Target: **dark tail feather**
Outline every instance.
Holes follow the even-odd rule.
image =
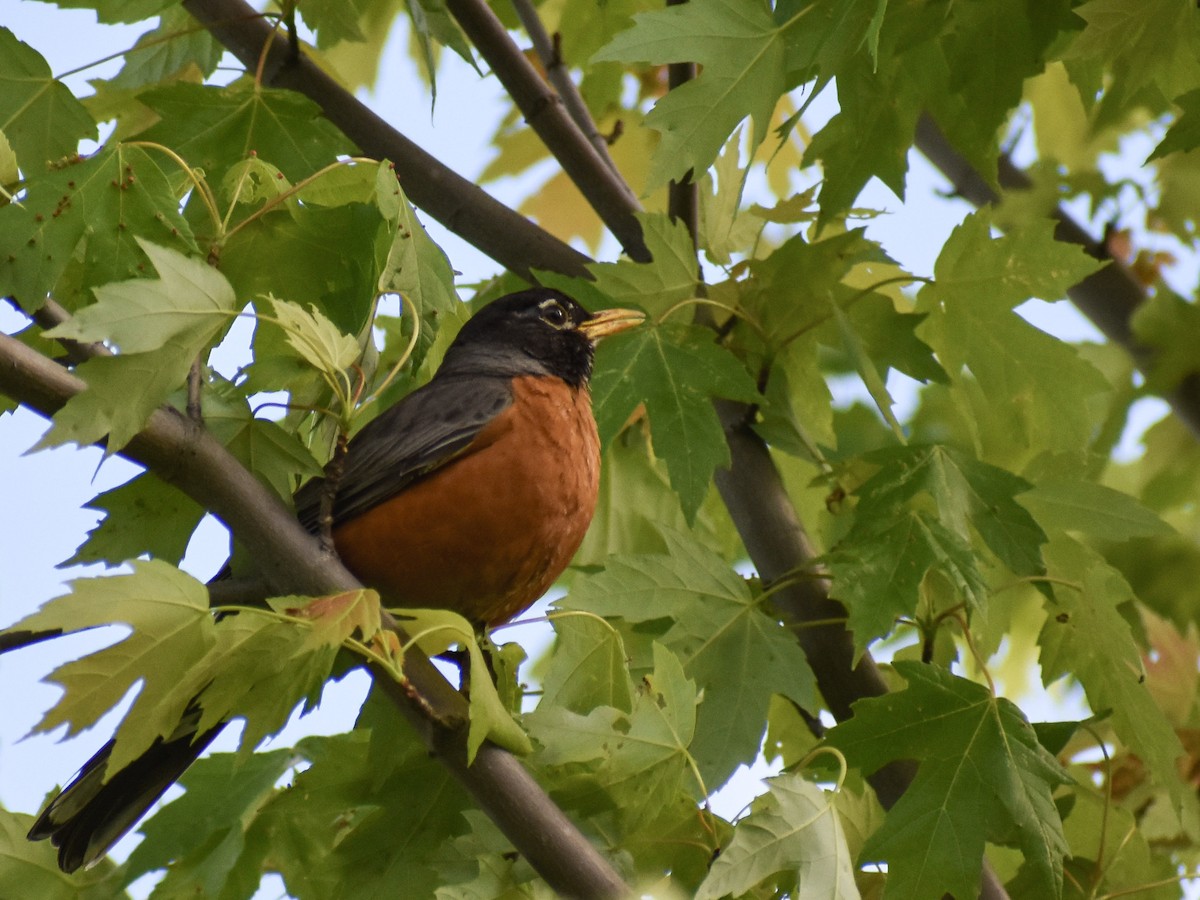
[[[74,780],[55,797],[37,819],[27,835],[30,840],[49,839],[58,850],[58,864],[63,871],[69,873],[98,860],[125,834],[202,753],[226,724],[222,723],[201,735],[184,727],[168,740],[159,739],[142,755],[123,769],[106,777],[106,767],[115,742],[110,740],[83,767]]]

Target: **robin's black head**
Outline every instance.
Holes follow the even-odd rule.
[[[504,296],[485,306],[465,324],[447,352],[439,374],[482,373],[508,375],[544,375],[558,377],[575,387],[585,385],[591,374],[595,345],[602,337],[629,329],[644,320],[644,314],[633,310],[613,309],[590,313],[574,300],[557,290],[539,287]]]

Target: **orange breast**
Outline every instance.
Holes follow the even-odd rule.
[[[492,625],[507,621],[535,602],[564,570],[581,543],[593,514],[598,490],[599,443],[587,389],[573,389],[557,379],[524,377],[513,380],[514,403],[483,430],[464,454],[386,502],[333,530],[335,545],[344,563],[363,583],[380,591],[389,605],[453,609],[474,622]]]

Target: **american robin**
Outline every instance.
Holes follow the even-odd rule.
[[[598,489],[599,442],[588,389],[596,341],[642,322],[642,313],[616,308],[593,314],[557,290],[536,288],[505,296],[484,307],[464,325],[432,380],[378,416],[349,442],[331,507],[334,546],[349,570],[366,585],[379,590],[388,605],[453,609],[481,626],[510,620],[538,599],[569,564],[592,518]],[[205,749],[224,725],[197,735],[198,708],[171,734],[119,772],[105,771],[113,741],[105,745],[41,814],[29,832],[30,840],[50,839],[59,849],[58,864],[67,873],[101,858]],[[323,478],[307,482],[294,496],[298,518],[314,534],[320,529]]]

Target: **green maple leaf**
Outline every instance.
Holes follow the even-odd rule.
[[[75,153],[80,140],[97,138],[96,124],[83,106],[65,85],[54,78],[44,58],[28,44],[18,40],[8,28],[0,28],[0,127],[11,144],[27,176],[41,174],[46,163]]]
[[[137,279],[103,287],[99,302],[55,330],[55,335],[86,340],[111,338],[132,352],[91,358],[75,370],[89,388],[70,399],[54,417],[54,425],[37,446],[50,446],[73,441],[85,446],[107,436],[107,453],[121,449],[144,425],[147,419],[183,381],[194,359],[229,323],[239,303],[230,285],[220,273],[201,262],[142,240],[138,243],[151,258],[161,277],[156,280]]]
[[[207,29],[196,27],[196,20],[181,8],[170,8],[163,10],[158,26],[143,34],[126,53],[124,67],[109,83],[114,87],[126,89],[141,87],[174,80],[186,71],[206,78],[214,72],[225,49]]]
[[[444,3],[433,0],[412,0],[406,7],[411,23],[411,33],[420,51],[425,72],[431,87],[431,111],[436,99],[436,76],[438,57],[438,44],[450,48],[482,77],[482,73],[475,60],[471,45],[455,18],[450,14]]]
[[[1119,607],[1134,600],[1133,592],[1122,576],[1095,552],[1068,538],[1059,538],[1047,548],[1050,575],[1078,587],[1053,586],[1054,603],[1047,603],[1047,620],[1038,639],[1043,679],[1048,684],[1070,674],[1084,687],[1090,707],[1097,712],[1111,710],[1112,727],[1118,736],[1145,762],[1155,781],[1170,794],[1186,828],[1194,829],[1200,820],[1195,794],[1179,778],[1176,761],[1186,753],[1175,731],[1147,689],[1141,651]]]
[[[367,40],[359,25],[363,4],[359,2],[345,2],[345,0],[305,0],[296,6],[304,22],[315,32],[317,49],[327,50],[342,41],[361,43]]]
[[[854,866],[832,795],[797,775],[782,775],[767,781],[768,795],[757,801],[750,814],[737,822],[731,843],[722,850],[695,895],[696,900],[716,900],[727,895],[742,896],[775,873],[789,871],[796,880],[799,896],[835,900],[858,900],[859,893],[854,881]]]
[[[815,337],[809,333],[789,342],[774,356],[758,422],[754,426],[755,430],[771,447],[805,458],[816,459],[820,447],[835,447],[839,443],[834,427],[833,397],[820,366],[820,348]]]
[[[0,129],[0,188],[8,188],[20,181],[20,174],[18,161],[10,143]]]
[[[677,302],[696,295],[699,273],[692,240],[684,224],[663,214],[639,213],[635,216],[641,225],[644,241],[653,258],[652,263],[637,263],[627,260],[610,263],[593,263],[587,268],[595,279],[595,286],[619,305],[636,305],[652,315],[664,312]]]
[[[1047,538],[1032,516],[1014,498],[1032,486],[1007,471],[980,462],[951,447],[913,445],[870,453],[866,459],[883,467],[856,492],[860,498],[853,527],[830,555],[836,595],[848,605],[857,650],[861,652],[871,640],[889,632],[896,617],[914,613],[921,584],[930,569],[942,573],[974,609],[983,610],[988,591],[975,559],[972,530],[1013,573],[1026,576],[1044,573],[1039,547]],[[935,517],[922,505],[927,502],[934,504]]]
[[[380,612],[378,597],[373,591],[358,590],[317,598],[283,597],[268,601],[277,612],[248,610],[221,616],[212,630],[213,641],[203,657],[191,663],[186,675],[156,698],[156,711],[161,719],[194,720],[197,732],[206,731],[237,716],[246,720],[239,749],[246,757],[265,738],[280,731],[303,700],[305,713],[314,708],[333,667],[339,649],[355,633],[368,640],[379,628]]]
[[[928,49],[917,46],[904,56],[890,56],[877,63],[863,56],[850,61],[837,75],[837,87],[840,110],[812,139],[805,151],[803,161],[806,166],[822,160],[824,176],[820,194],[819,226],[827,225],[838,215],[851,207],[869,180],[876,176],[899,197],[904,197],[908,150],[913,144],[916,123],[923,108],[922,98],[917,96],[910,79],[901,78],[902,74],[928,66],[930,61],[920,58]]]
[[[359,589],[317,598],[275,598],[267,602],[272,608],[293,618],[299,618],[310,624],[311,631],[306,640],[306,647],[328,646],[336,649],[353,637],[362,642],[369,642],[381,629],[381,605],[377,592],[367,589]]]
[[[654,667],[635,697],[631,712],[604,706],[597,707],[585,716],[560,707],[539,710],[527,717],[531,732],[543,746],[536,758],[544,765],[559,766],[582,762],[596,763],[595,778],[615,801],[622,821],[628,825],[642,822],[684,792],[695,795],[697,787],[686,783],[693,764],[689,748],[695,734],[697,693],[695,684],[687,678],[677,657],[657,642],[653,647]]]
[[[227,448],[244,466],[273,488],[280,498],[289,501],[298,487],[298,478],[320,475],[323,470],[304,443],[296,435],[273,421],[246,416],[234,429],[222,433],[217,424],[206,417],[206,422]]]
[[[700,180],[698,195],[700,236],[699,243],[710,260],[726,267],[733,262],[732,254],[741,252],[743,248],[752,244],[763,228],[763,220],[758,216],[744,213],[741,208],[743,189],[750,170],[742,165],[740,155],[742,136],[740,129],[732,135],[715,161],[711,172],[706,172]]]
[[[1175,152],[1186,152],[1200,146],[1200,89],[1188,92],[1174,99],[1174,103],[1180,108],[1181,112],[1167,130],[1160,142],[1146,159],[1147,163]]]
[[[192,166],[204,169],[214,179],[236,162],[254,154],[276,165],[293,183],[334,161],[338,155],[352,153],[354,148],[340,132],[320,115],[319,107],[312,101],[294,92],[238,84],[225,87],[179,83],[142,92],[137,98],[162,118],[142,135],[144,139],[171,147]]]
[[[248,756],[263,739],[283,729],[297,705],[305,701],[305,713],[315,706],[332,668],[340,645],[314,641],[310,629],[252,613],[226,617],[217,623],[216,642],[210,652],[179,682],[169,699],[182,714],[196,699],[201,709],[198,730],[203,731],[233,717],[244,717],[246,724],[239,744],[241,756]]]
[[[938,42],[946,66],[946,85],[926,90],[930,109],[947,136],[987,179],[995,184],[996,159],[1000,153],[995,135],[1021,101],[1025,81],[1043,70],[1047,45],[1058,38],[1063,24],[1055,20],[1054,9],[1034,16],[1025,0],[996,0],[985,4],[957,4],[947,11],[947,22]]]
[[[691,751],[707,780],[723,781],[739,763],[752,759],[759,746],[772,694],[785,695],[808,709],[816,707],[815,678],[798,644],[780,623],[766,614],[746,583],[725,561],[687,535],[663,529],[668,554],[616,556],[606,561],[605,571],[580,581],[562,605],[639,625],[670,619],[671,625],[655,638],[679,658],[687,675],[704,692]]]
[[[770,335],[777,351],[772,359],[772,379],[777,373],[806,387],[790,393],[801,396],[801,403],[813,403],[813,381],[821,376],[812,359],[817,342],[847,358],[871,391],[885,415],[890,415],[891,402],[883,382],[890,367],[921,381],[944,381],[948,379],[929,347],[914,334],[924,316],[899,311],[891,298],[875,291],[873,285],[906,276],[875,242],[866,239],[860,228],[809,243],[801,235],[790,238],[768,256],[750,263],[752,277],[742,293],[747,311]],[[827,389],[816,389],[818,395],[827,393]]]
[[[313,763],[297,776],[290,790],[278,792],[260,810],[246,837],[253,839],[260,834],[270,842],[272,868],[282,875],[290,894],[302,897],[395,897],[399,885],[404,895],[432,896],[439,883],[432,864],[439,847],[465,829],[463,813],[471,804],[447,767],[430,755],[411,727],[392,711],[372,716],[351,734],[303,739],[295,749]],[[368,750],[377,738],[387,745],[389,767],[382,777]],[[369,701],[364,708],[365,716],[373,704]]]
[[[178,201],[167,178],[154,160],[141,148],[116,145],[89,158],[29,179],[27,198],[22,203],[0,206],[0,292],[15,296],[27,311],[38,310],[49,292],[71,309],[85,301],[92,286],[138,276],[146,267],[146,257],[137,241],[148,240],[183,251],[196,250],[190,228],[178,212]],[[71,271],[70,285],[58,285],[65,271]]]
[[[858,3],[806,4],[804,31],[820,35],[826,30],[807,19],[823,6],[839,10],[845,18],[838,29],[829,29],[831,47],[821,46],[815,51],[821,81],[834,76],[840,110],[813,139],[805,154],[806,165],[821,159],[824,169],[819,224],[827,225],[851,206],[871,177],[877,177],[899,197],[904,197],[908,153],[920,114],[929,112],[954,145],[986,179],[994,182],[997,155],[995,135],[1020,100],[1024,80],[1042,70],[1048,46],[1066,27],[1057,8],[1031,16],[1024,0],[998,0],[985,4],[962,4],[944,8],[864,0]]]
[[[1021,849],[1042,896],[1059,896],[1063,886],[1062,859],[1069,850],[1051,792],[1057,787],[1074,783],[1042,745],[1018,707],[980,686],[930,665],[899,661],[894,667],[908,684],[904,691],[854,703],[854,717],[829,732],[828,741],[843,752],[849,762],[869,774],[892,760],[911,759],[921,763],[915,779],[864,847],[859,861],[877,860],[888,863],[888,896],[924,898],[949,894],[966,898],[978,894],[985,841],[1014,841]]]
[[[362,352],[359,342],[352,336],[344,333],[316,307],[305,308],[295,303],[268,296],[264,300],[270,311],[271,323],[282,330],[286,344],[293,354],[311,368],[322,374],[331,383],[345,377],[346,370],[358,360]]]
[[[65,723],[69,737],[94,724],[140,681],[142,686],[119,731],[110,764],[114,772],[143,752],[156,738],[171,735],[180,720],[183,704],[162,703],[206,655],[216,642],[207,591],[201,583],[162,561],[133,561],[133,574],[72,581],[71,593],[50,602],[4,632],[56,630],[65,635],[109,624],[124,624],[133,629],[124,639],[110,646],[56,668],[47,679],[63,686],[65,693],[34,728],[33,733],[47,732]]]
[[[924,315],[898,311],[890,298],[876,292],[857,298],[845,313],[846,326],[861,343],[868,359],[882,378],[890,368],[923,382],[946,382],[948,377],[928,345],[914,333],[924,319]],[[818,330],[818,339],[824,335]]]
[[[1069,478],[1042,478],[1028,491],[1021,495],[1021,504],[1028,509],[1042,525],[1057,531],[1079,531],[1105,540],[1120,541],[1141,537],[1149,537],[1176,534],[1175,530],[1155,513],[1129,495],[1093,482]]]
[[[424,316],[436,311],[446,313],[456,311],[461,306],[454,284],[454,271],[445,253],[430,237],[401,188],[390,165],[384,163],[378,168],[374,182],[375,196],[382,215],[392,226],[395,233],[379,278],[378,290],[400,292],[410,304]]]
[[[149,418],[183,382],[190,367],[187,344],[175,340],[159,350],[137,354],[93,357],[76,368],[74,373],[87,382],[87,390],[73,397],[54,417],[54,423],[35,449],[73,442],[83,446],[104,440],[107,454],[117,453],[142,429]]]
[[[641,402],[645,404],[656,454],[665,460],[672,487],[679,496],[686,517],[690,524],[709,490],[714,469],[729,465],[729,454],[722,427],[711,402],[715,396],[752,402],[758,395],[744,367],[731,353],[714,343],[711,331],[701,327],[667,323],[656,327],[646,326],[613,342],[599,358],[592,384],[592,394],[603,445],[609,443]]]
[[[374,301],[395,229],[384,218],[375,203],[358,202],[351,192],[346,202],[335,205],[300,204],[294,211],[277,208],[229,237],[221,252],[221,270],[240,295],[247,298],[275,295],[306,308],[315,307],[346,334],[359,335],[374,307]],[[261,389],[276,390],[280,387],[267,381]]]
[[[123,866],[126,884],[152,870],[168,868],[168,875],[156,889],[166,896],[185,895],[212,897],[221,900],[238,896],[238,888],[256,890],[262,877],[262,854],[255,842],[246,842],[246,833],[264,802],[274,794],[276,782],[297,762],[297,755],[286,749],[256,754],[245,760],[237,754],[211,754],[191,765],[179,781],[185,793],[159,810],[139,828],[144,837]]]
[[[854,633],[855,653],[860,655],[871,641],[892,631],[897,618],[913,615],[917,607],[921,585],[930,570],[941,573],[973,609],[982,609],[986,601],[987,587],[967,543],[928,514],[914,510],[899,510],[887,519],[853,531],[829,556],[833,580],[833,594],[849,610],[848,627]]]
[[[1134,312],[1129,321],[1137,341],[1154,351],[1141,367],[1146,376],[1146,391],[1165,394],[1176,388],[1183,379],[1196,371],[1195,347],[1200,335],[1200,308],[1172,291],[1165,285],[1160,285]]]
[[[1053,240],[1053,224],[1048,220],[998,238],[991,237],[989,215],[975,212],[953,231],[935,265],[935,283],[923,287],[918,297],[918,311],[929,313],[917,335],[934,347],[951,378],[961,381],[964,368],[969,368],[987,399],[995,406],[1013,409],[1021,428],[1020,440],[1029,448],[1076,451],[1092,437],[1093,419],[1087,401],[1112,389],[1106,379],[1071,346],[1036,329],[1014,312],[1014,308],[1033,296],[1050,301],[1060,299],[1070,287],[1095,271],[1101,265],[1081,250]]]
[[[885,517],[885,512],[923,493],[932,498],[937,506],[939,520],[959,535],[966,536],[968,523],[976,530],[995,555],[1017,575],[1035,575],[1045,571],[1038,550],[1047,537],[1030,515],[1014,498],[1029,489],[1029,483],[1005,470],[979,461],[954,448],[935,445],[922,447],[915,445],[905,448],[892,448],[872,454],[867,458],[884,465],[883,470],[859,489],[865,509],[860,505],[860,511],[871,516]]]
[[[81,309],[69,320],[46,332],[47,337],[87,342],[98,341],[110,342],[123,353],[133,354],[156,350],[179,337],[197,335],[196,340],[208,341],[229,323],[238,303],[233,290],[222,274],[212,267],[171,250],[138,238],[138,243],[158,272],[160,279],[138,279],[100,286],[95,289],[97,302]]]
[[[58,868],[55,848],[47,841],[30,842],[26,836],[34,821],[33,816],[13,812],[0,808],[0,892],[12,897],[25,896],[36,897],[40,900],[110,900],[130,897],[122,888],[121,870],[108,859],[102,859],[93,865],[69,875]]]
[[[540,704],[548,707],[559,707],[583,714],[598,706],[606,706],[629,712],[632,708],[633,688],[630,678],[625,647],[619,633],[610,625],[589,615],[559,613],[552,619],[558,642],[542,680],[542,697]]]
[[[219,381],[210,384],[211,389],[202,396],[205,425],[244,466],[266,483],[286,502],[290,501],[298,485],[298,477],[314,476],[322,474],[322,469],[305,443],[295,434],[273,421],[254,417],[245,396],[235,386]]]
[[[649,552],[661,549],[659,530],[664,527],[685,530],[688,526],[677,498],[671,490],[665,467],[654,458],[649,445],[649,429],[644,424],[627,429],[610,443],[603,454],[599,495],[594,516],[583,543],[574,560],[576,566],[599,566],[612,554]],[[697,516],[698,535],[715,540],[704,515]]]
[[[532,751],[529,738],[513,718],[500,696],[470,623],[459,614],[443,609],[404,609],[398,616],[399,621],[427,655],[434,656],[456,643],[467,650],[470,656],[469,707],[470,721],[466,745],[468,765],[486,739],[517,754],[526,755]]]
[[[698,0],[680,7],[634,15],[635,27],[621,33],[595,55],[593,61],[649,62],[654,64],[693,61],[704,67],[700,76],[669,92],[646,117],[646,125],[663,133],[653,158],[645,190],[650,191],[671,179],[679,180],[690,170],[700,174],[709,167],[734,129],[749,114],[753,118],[752,145],[762,144],[778,98],[794,85],[789,77],[789,44],[804,17],[798,13],[786,22],[776,22],[764,0]]]
[[[1117,76],[1112,89],[1126,99],[1153,82],[1169,98],[1193,87],[1200,77],[1200,27],[1191,5],[1175,0],[1149,0],[1132,4],[1129,0],[1091,0],[1074,8],[1074,13],[1088,24],[1071,46],[1068,59],[1105,59]]]
[[[860,294],[859,289],[843,282],[855,267],[873,264],[882,265],[892,263],[880,246],[866,238],[863,229],[856,229],[813,242],[807,241],[801,234],[791,237],[763,259],[751,261],[749,265],[753,278],[746,293],[746,305],[766,331],[782,340],[816,328],[831,318],[831,306],[835,303],[845,306]]]
[[[147,471],[118,487],[101,493],[87,503],[87,508],[106,513],[104,518],[91,532],[66,565],[95,562],[103,562],[114,565],[144,554],[176,564],[182,559],[193,532],[205,514],[205,510],[177,489]]]

